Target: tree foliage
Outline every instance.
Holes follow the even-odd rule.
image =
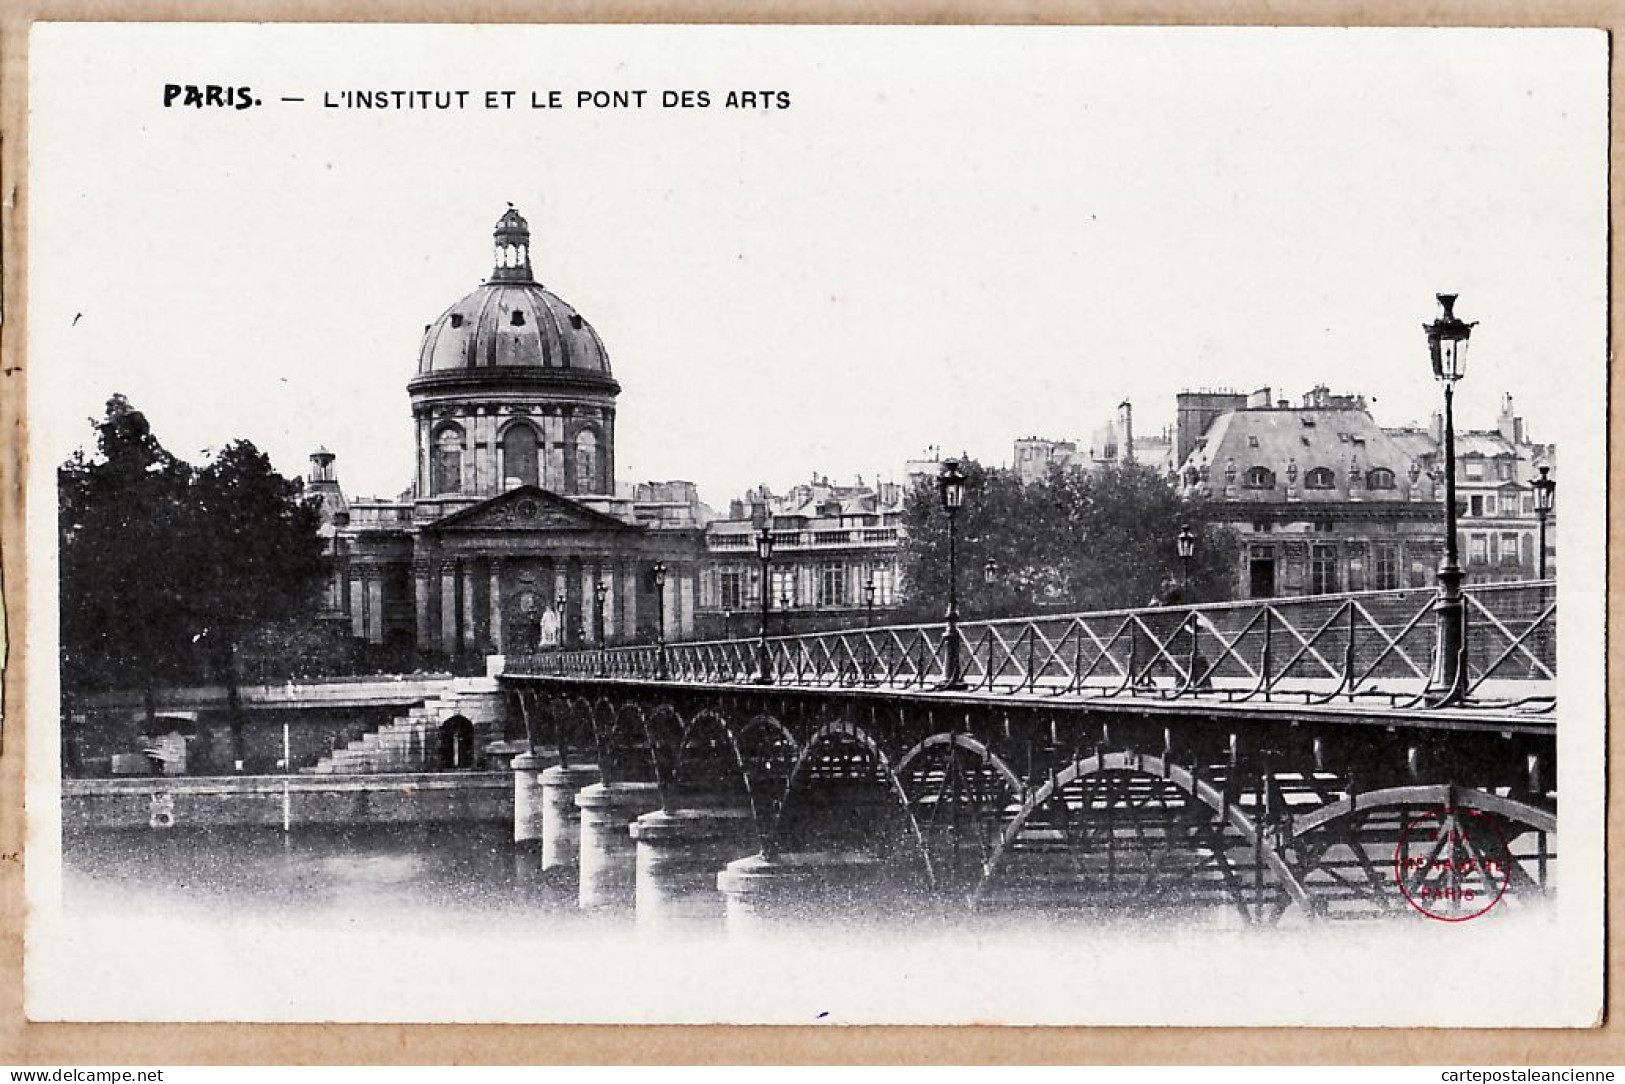
[[[1097,470],[1059,468],[1039,483],[1023,486],[1014,472],[965,461],[966,495],[958,517],[958,593],[964,619],[1060,611],[1098,610],[1141,606],[1173,600],[1204,601],[1231,598],[1240,546],[1234,530],[1205,521],[1200,503],[1181,498],[1154,470],[1134,464]],[[935,480],[922,480],[906,501],[904,520],[908,535],[902,553],[907,609],[919,621],[942,618],[948,590],[948,514],[940,507]],[[1186,523],[1197,538],[1188,592],[1184,589],[1175,538]],[[997,562],[991,583],[986,580],[987,560]]]
[[[313,610],[323,562],[316,507],[302,497],[302,482],[275,473],[267,457],[246,440],[230,444],[200,468],[175,457],[160,445],[143,414],[120,395],[113,396],[96,428],[96,454],[75,453],[59,470],[60,615],[63,682],[70,691],[123,687],[148,689],[170,681],[216,679],[236,688],[236,646],[258,625]]]

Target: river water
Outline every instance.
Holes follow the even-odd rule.
[[[979,912],[878,885],[855,908],[805,910],[763,923],[726,915],[721,893],[702,891],[667,913],[651,917],[631,903],[583,912],[574,870],[541,871],[537,852],[514,844],[509,823],[278,829],[235,827],[75,833],[63,840],[60,934],[73,963],[39,970],[60,979],[62,989],[38,1002],[46,1020],[59,1004],[68,1019],[440,1020],[745,1022],[1340,1023],[1470,1022],[1478,1017],[1443,983],[1436,1004],[1397,1004],[1368,967],[1372,960],[1408,960],[1444,948],[1495,960],[1512,928],[1498,920],[1460,928],[1422,921],[1305,925],[1291,914],[1279,926],[1247,927],[1231,909],[1164,915],[1045,907]],[[1276,988],[1284,976],[1353,975],[1332,1001],[1300,998]],[[1222,998],[1208,979],[1228,973]]]

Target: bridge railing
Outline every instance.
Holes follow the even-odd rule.
[[[1410,589],[960,622],[959,631],[960,678],[964,689],[999,694],[1044,694],[1088,697],[1215,698],[1230,701],[1348,702],[1371,697],[1393,705],[1430,706],[1440,701],[1435,591]],[[927,689],[945,687],[949,666],[945,623],[860,628],[794,635],[545,653],[510,659],[510,672],[714,683],[760,682],[764,665],[772,684]],[[1463,682],[1453,702],[1497,702],[1539,711],[1555,705],[1556,643],[1556,583],[1547,581],[1469,586],[1464,593]]]

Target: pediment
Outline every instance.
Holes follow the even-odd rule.
[[[527,484],[447,516],[428,525],[426,529],[434,531],[631,531],[639,528],[541,488]]]

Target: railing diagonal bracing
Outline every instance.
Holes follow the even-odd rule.
[[[958,626],[961,695],[995,697],[1036,695],[1076,699],[1212,700],[1229,703],[1382,705],[1417,709],[1504,706],[1524,712],[1556,710],[1556,603],[1554,581],[1467,586],[1464,593],[1464,694],[1441,698],[1432,688],[1437,662],[1437,597],[1431,589],[1413,589],[967,621]],[[932,691],[945,684],[948,629],[936,624],[882,626],[756,638],[554,651],[509,658],[508,672],[677,682],[703,685],[759,682],[764,677],[774,685]]]

